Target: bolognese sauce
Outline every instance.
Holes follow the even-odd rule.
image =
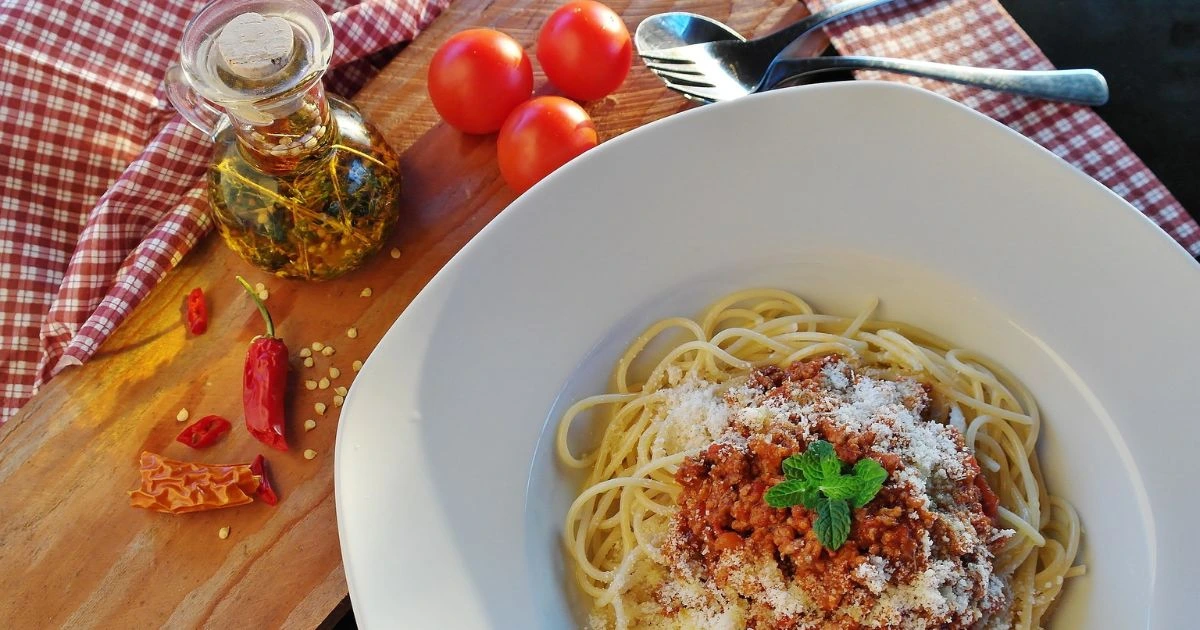
[[[996,499],[958,430],[930,419],[931,389],[912,378],[888,378],[865,370],[861,373],[837,356],[780,367],[767,367],[752,372],[744,386],[727,391],[724,401],[736,410],[724,436],[681,464],[674,478],[682,490],[663,551],[674,578],[655,598],[666,616],[685,608],[710,607],[714,619],[735,609],[740,627],[767,629],[901,627],[973,628],[987,622],[1000,623],[1007,607],[1006,580],[992,571],[991,558],[1012,532],[998,527]],[[888,472],[888,479],[873,500],[854,510],[848,540],[834,552],[822,546],[813,528],[814,511],[800,505],[784,508],[771,507],[763,498],[767,490],[785,479],[781,463],[818,439],[829,442],[844,463],[872,457]]]

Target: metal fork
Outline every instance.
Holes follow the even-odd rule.
[[[847,69],[874,69],[929,78],[1045,99],[1090,105],[1102,105],[1108,101],[1108,89],[1104,77],[1095,70],[1085,69],[1074,70],[1028,71],[970,67],[915,60],[859,56],[831,57],[801,57],[789,58],[784,55],[771,64],[762,78],[736,84],[724,80],[720,73],[712,77],[698,69],[685,71],[655,69],[670,88],[691,97],[711,102],[729,100],[792,82],[802,83],[816,74]]]
[[[750,40],[725,40],[642,52],[638,53],[651,69],[662,75],[661,69],[684,74],[704,75],[706,85],[737,87],[757,84],[764,76],[773,60],[795,40],[826,23],[893,0],[848,0],[808,16],[785,28],[763,37]],[[688,79],[680,79],[683,85],[687,85]]]

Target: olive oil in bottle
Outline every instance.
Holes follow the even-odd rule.
[[[328,20],[318,6],[308,0],[220,0],[207,6],[185,29],[181,64],[170,71],[166,85],[172,101],[190,122],[212,136],[215,147],[208,173],[208,197],[216,226],[227,244],[245,260],[278,276],[317,279],[331,278],[358,267],[383,246],[399,216],[400,176],[398,156],[352,104],[326,93],[321,82],[332,52],[332,34]]]

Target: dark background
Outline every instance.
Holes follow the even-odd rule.
[[[1095,68],[1105,75],[1111,91],[1110,103],[1095,109],[1159,177],[1194,218],[1200,218],[1200,16],[1200,0],[1000,0],[1002,4],[1058,68]]]
[[[1105,75],[1111,91],[1111,103],[1095,109],[1161,179],[1193,217],[1200,219],[1200,0],[1000,0],[1002,4],[1058,68],[1095,68]],[[355,629],[352,612],[335,625],[338,630]]]

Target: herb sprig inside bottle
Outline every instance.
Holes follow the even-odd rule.
[[[801,505],[816,512],[813,529],[823,547],[832,551],[839,549],[849,537],[851,520],[851,508],[862,508],[876,496],[888,476],[887,471],[875,459],[865,458],[857,462],[848,474],[843,473],[844,464],[838,457],[831,443],[821,440],[811,443],[803,454],[790,456],[782,462],[782,468],[786,479],[770,488],[764,495],[767,504],[778,509]]]

